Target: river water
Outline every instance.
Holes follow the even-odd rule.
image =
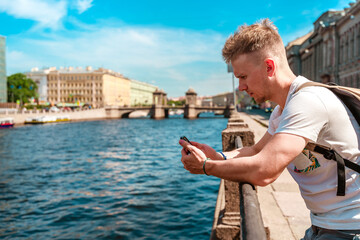
[[[192,175],[184,169],[180,160],[180,148],[178,141],[180,136],[185,135],[192,140],[206,143],[221,151],[221,131],[226,128],[227,119],[214,117],[191,120],[172,118],[163,120],[141,119],[125,119],[68,123],[51,125],[28,125],[0,131],[0,239],[208,239],[210,235],[220,179],[203,175]]]

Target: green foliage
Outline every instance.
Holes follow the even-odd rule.
[[[181,106],[185,105],[186,100],[184,99],[185,100],[177,101],[169,100],[167,103],[167,105],[172,106],[174,104],[176,106]]]
[[[258,104],[257,103],[253,97],[251,100],[251,104],[254,105]]]
[[[43,109],[49,108],[49,106],[47,105],[37,105],[29,104],[25,104],[25,106],[27,110],[36,109],[42,110]]]
[[[7,86],[8,98],[9,102],[15,102],[20,99],[20,102],[25,103],[29,102],[29,99],[33,97],[36,98],[37,96],[37,91],[38,87],[36,83],[31,79],[26,77],[23,73],[17,73],[12,75],[7,78]]]

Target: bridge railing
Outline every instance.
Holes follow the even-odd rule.
[[[210,238],[211,240],[222,239],[233,239],[250,240],[254,239],[259,240],[266,240],[267,236],[262,219],[256,191],[255,187],[248,183],[241,183],[225,180],[221,180],[215,210],[212,230]],[[230,118],[227,127],[222,133],[223,151],[228,151],[245,146],[250,146],[254,144],[254,134],[242,120],[238,118]]]

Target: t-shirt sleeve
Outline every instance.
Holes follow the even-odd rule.
[[[304,137],[314,142],[316,142],[321,131],[328,122],[328,113],[325,107],[320,98],[317,97],[315,93],[305,91],[301,91],[291,97],[289,101],[286,105],[281,116],[279,126],[276,131],[276,133],[288,133]]]
[[[276,131],[278,123],[278,121],[280,117],[281,113],[281,110],[278,104],[274,109],[270,116],[269,121],[268,129],[267,130],[270,135],[274,135]]]

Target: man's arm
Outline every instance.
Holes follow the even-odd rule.
[[[223,152],[223,153],[226,157],[226,159],[237,158],[247,156],[251,156],[257,154],[265,145],[271,138],[273,136],[266,132],[266,134],[254,145],[249,147],[245,147],[233,150],[234,151]],[[218,152],[217,152],[211,147],[205,144],[199,143],[191,140],[191,144],[202,151],[206,156],[206,157],[211,159],[214,160],[224,160],[224,159],[223,155]],[[183,140],[180,139],[179,142],[180,145],[183,145]]]
[[[205,164],[206,173],[223,179],[241,182],[248,182],[256,185],[265,186],[276,180],[277,177],[281,174],[284,169],[295,157],[301,153],[307,143],[305,138],[295,135],[284,133],[278,133],[271,137],[269,140],[258,153],[252,156],[243,157],[230,159],[226,161],[219,161],[207,160]],[[187,145],[186,148],[190,150],[192,154],[188,155],[183,153],[182,160],[186,169],[192,173],[203,174],[203,164],[205,160],[204,156],[198,153],[199,150],[192,146]]]
[[[272,134],[271,136],[266,130],[266,132],[262,138],[254,145],[249,147],[245,147],[233,150],[234,151],[224,152],[224,153],[227,158],[227,159],[238,158],[247,156],[251,156],[255,155],[261,151],[264,147],[270,140],[272,138]]]

